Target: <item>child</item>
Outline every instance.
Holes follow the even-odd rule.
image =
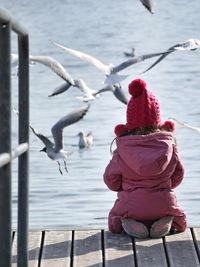
[[[171,231],[176,232],[181,232],[186,230],[186,217],[183,209],[178,205],[175,193],[173,189],[179,185],[183,179],[184,169],[179,157],[176,144],[173,137],[174,125],[172,121],[161,122],[159,102],[151,92],[147,90],[145,81],[139,79],[135,79],[129,85],[129,92],[132,96],[127,107],[127,121],[126,125],[120,124],[115,127],[116,141],[117,148],[114,152],[111,160],[105,170],[104,177],[104,181],[109,189],[118,192],[118,197],[114,205],[109,214],[108,222],[110,231],[114,233],[120,233],[124,230],[128,234],[134,237],[141,238],[148,238],[146,237],[158,238],[163,237]]]

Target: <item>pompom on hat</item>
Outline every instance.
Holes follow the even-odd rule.
[[[162,125],[160,114],[160,106],[158,101],[156,97],[149,91],[147,89],[146,83],[140,79],[135,79],[130,83],[128,87],[130,96],[132,96],[128,103],[126,115],[127,123],[125,124],[121,124],[117,125],[114,130],[117,137],[122,136],[131,130],[141,127],[153,127],[151,126],[163,127],[169,131],[174,132],[174,123],[171,121],[167,121]]]

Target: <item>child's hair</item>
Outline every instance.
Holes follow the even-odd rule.
[[[125,133],[120,136],[121,137],[132,135],[146,135],[157,132],[164,131],[168,132],[172,132],[172,131],[171,127],[167,124],[163,124],[162,126],[158,126],[144,127],[140,127],[130,130],[126,131]],[[115,137],[112,141],[110,145],[110,153],[113,154],[112,147],[113,144],[117,137]]]

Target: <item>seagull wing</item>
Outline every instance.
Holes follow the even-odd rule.
[[[66,81],[72,85],[74,85],[74,82],[72,77],[71,76],[60,63],[53,58],[48,56],[30,56],[30,61],[37,62],[42,64],[48,67],[59,76]]]
[[[38,132],[30,125],[29,126],[30,128],[35,135],[43,142],[46,147],[53,147],[54,145],[47,137]],[[17,116],[19,115],[19,111],[14,107],[13,106],[13,111]]]
[[[52,41],[53,43],[54,44],[70,54],[79,58],[82,60],[86,61],[92,64],[101,71],[102,71],[107,74],[110,72],[110,66],[108,65],[106,65],[99,60],[94,57],[79,51],[65,47],[61,45],[56,42]]]
[[[81,91],[84,95],[84,97],[77,97],[83,100],[81,101],[89,102],[87,101],[95,100],[94,93],[93,95],[94,91],[95,90],[90,89],[82,79],[77,79],[79,80],[74,80],[75,82],[75,87],[76,87],[81,90]]]
[[[113,91],[113,86],[112,85],[108,85],[100,89],[93,94],[95,96],[104,92],[109,91]]]
[[[157,53],[147,54],[135,57],[132,58],[127,60],[116,66],[114,66],[111,72],[112,73],[116,73],[130,66],[138,63],[145,60],[150,58],[155,57],[162,55],[164,55],[167,53],[165,52],[159,52],[161,53]]]
[[[174,118],[168,118],[176,122],[180,125],[187,128],[191,129],[200,133],[200,128],[192,126],[186,123],[184,123]]]
[[[30,125],[29,126],[34,134],[43,142],[46,147],[53,147],[54,145],[47,137],[38,132]]]
[[[52,129],[51,129],[55,144],[55,152],[57,152],[63,149],[63,129],[68,126],[76,122],[77,122],[84,117],[89,109],[89,104],[88,106],[83,108],[77,109],[71,112],[57,121],[53,126]]]
[[[67,82],[55,88],[52,93],[49,94],[48,97],[51,97],[62,93],[63,92],[67,91],[72,85],[69,83]]]
[[[153,13],[153,8],[152,1],[150,0],[140,0],[140,1],[145,7],[149,12],[153,14],[154,12]]]
[[[116,85],[112,86],[114,87],[113,93],[116,98],[121,102],[127,105],[128,101],[128,100],[122,89],[121,85]]]
[[[165,58],[167,56],[171,53],[177,50],[182,50],[180,51],[187,50],[196,50],[200,45],[200,41],[198,44],[198,39],[188,39],[188,40],[182,43],[179,43],[171,47],[156,61],[147,69],[143,72],[141,73],[144,73],[151,69],[152,68]]]
[[[171,53],[175,51],[176,50],[172,50],[172,51],[167,52],[160,57],[157,59],[159,60],[157,60],[149,67],[144,71],[140,74],[142,74],[150,70],[151,69],[166,57]]]
[[[93,136],[92,131],[91,131],[87,133],[86,137],[87,141],[87,145],[88,147],[92,146],[93,142]]]
[[[79,79],[75,80],[74,79],[75,85],[75,87],[79,88],[84,94],[88,95],[92,95],[93,91],[88,87],[84,81],[85,80]]]

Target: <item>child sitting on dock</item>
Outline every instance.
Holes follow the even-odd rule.
[[[186,228],[186,217],[184,211],[177,202],[176,195],[173,189],[181,183],[184,173],[184,169],[180,159],[175,140],[173,136],[174,124],[172,121],[161,122],[159,102],[153,94],[147,90],[146,83],[140,79],[135,79],[129,85],[129,92],[132,97],[129,102],[127,108],[127,121],[126,125],[120,124],[115,127],[116,141],[117,148],[114,152],[111,160],[105,170],[104,177],[104,181],[110,190],[118,192],[118,196],[114,205],[109,214],[108,223],[110,231],[114,233],[120,233],[124,230],[128,234],[137,238],[145,238],[150,237],[155,238],[159,238],[164,236],[171,232],[183,232]]]

